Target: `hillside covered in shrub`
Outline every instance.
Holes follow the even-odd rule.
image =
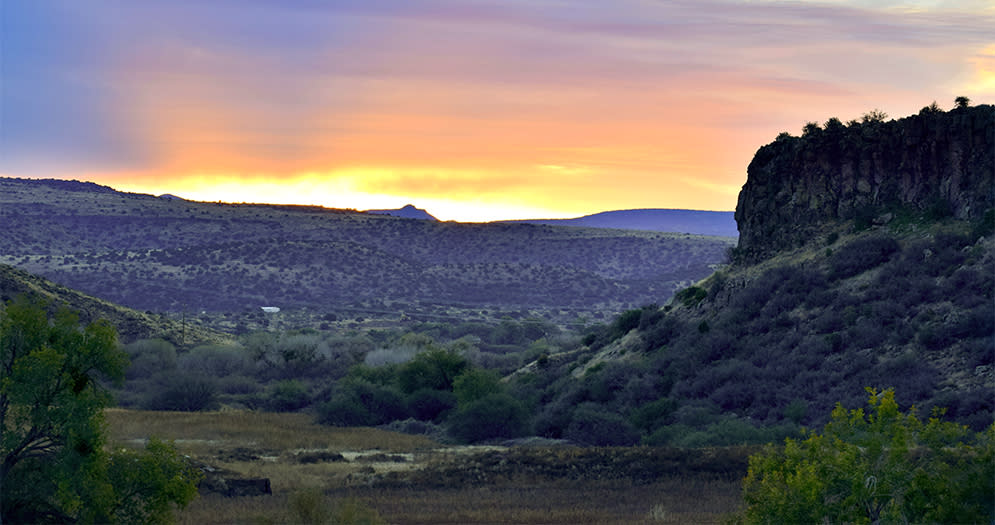
[[[675,289],[708,275],[724,257],[734,238],[521,224],[466,224],[409,219],[316,207],[209,203],[118,192],[96,184],[67,181],[0,178],[0,221],[4,223],[0,262],[41,275],[58,283],[139,310],[239,314],[230,327],[242,332],[266,326],[244,315],[267,306],[329,314],[335,319],[380,317],[429,319],[455,308],[464,312],[538,310],[566,320],[598,313],[609,315],[671,294]]]

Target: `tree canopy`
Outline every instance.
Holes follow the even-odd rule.
[[[861,409],[847,410],[838,404],[821,435],[813,432],[803,441],[787,439],[783,447],[771,447],[750,458],[748,475],[744,481],[745,519],[749,523],[989,523],[995,515],[995,423],[984,432],[974,433],[964,426],[939,420],[939,411],[925,423],[919,420],[913,408],[905,413],[900,411],[892,389],[881,393],[869,388],[868,412]]]
[[[170,444],[152,440],[145,452],[120,452],[112,454],[106,451],[103,410],[112,400],[99,381],[103,380],[122,381],[128,358],[119,347],[115,330],[107,321],[97,321],[81,327],[77,315],[63,308],[50,318],[45,303],[22,298],[0,307],[0,508],[0,518],[6,522],[105,522],[133,521],[157,522],[169,520],[169,503],[186,504],[195,496],[199,472],[182,461]]]

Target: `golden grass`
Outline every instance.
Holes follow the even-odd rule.
[[[244,523],[248,524],[293,523],[301,495],[318,494],[331,516],[343,509],[374,514],[393,524],[480,523],[617,524],[717,523],[742,507],[739,480],[706,475],[664,474],[643,484],[628,479],[582,480],[549,477],[545,469],[516,476],[494,476],[492,482],[470,486],[430,486],[417,482],[418,476],[387,486],[366,484],[377,474],[399,469],[418,469],[465,458],[468,465],[480,463],[488,447],[440,448],[439,444],[423,437],[403,435],[370,428],[334,428],[313,424],[307,415],[245,412],[180,413],[109,409],[106,414],[112,446],[135,446],[149,435],[174,440],[182,452],[248,477],[269,477],[274,492],[271,496],[227,498],[214,494],[204,495],[175,515],[180,524]],[[584,467],[587,456],[630,457],[637,450],[554,449],[497,451],[511,460],[521,457]],[[296,455],[302,450],[342,451],[348,460],[301,464]],[[356,457],[355,451],[369,454],[376,450],[413,459],[409,462],[367,461]],[[430,470],[431,475],[445,475],[443,471]],[[259,459],[240,457],[249,454]]]
[[[371,428],[339,428],[315,424],[310,415],[297,413],[275,413],[244,411],[198,412],[166,412],[131,410],[114,408],[105,410],[111,444],[128,445],[152,436],[175,441],[179,450],[194,454],[210,450],[243,448],[280,453],[284,451],[308,449],[342,451],[376,449],[394,453],[405,453],[437,447],[437,443],[425,437],[408,435]]]
[[[449,489],[391,488],[380,487],[331,489],[325,492],[329,505],[346,501],[355,502],[374,511],[390,524],[654,524],[719,523],[742,507],[738,482],[681,478],[672,478],[650,484],[636,485],[624,482],[584,483],[553,481],[528,485],[508,484]],[[199,499],[177,515],[180,524],[247,523],[286,523],[290,514],[290,501],[295,494],[277,494],[266,497],[232,499],[210,496]]]

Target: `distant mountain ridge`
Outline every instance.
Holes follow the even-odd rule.
[[[633,209],[627,210],[608,211],[571,219],[534,219],[507,221],[502,222],[602,228],[681,233],[729,237],[739,236],[733,211],[711,211],[676,209]]]

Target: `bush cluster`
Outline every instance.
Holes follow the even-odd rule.
[[[453,351],[429,345],[407,363],[386,365],[375,368],[360,364],[355,366],[346,378],[333,386],[325,395],[328,399],[317,406],[318,422],[339,426],[359,426],[384,425],[410,420],[445,424],[453,437],[466,442],[476,442],[490,439],[515,437],[528,433],[530,412],[524,404],[510,395],[496,373],[473,366],[467,358]]]

